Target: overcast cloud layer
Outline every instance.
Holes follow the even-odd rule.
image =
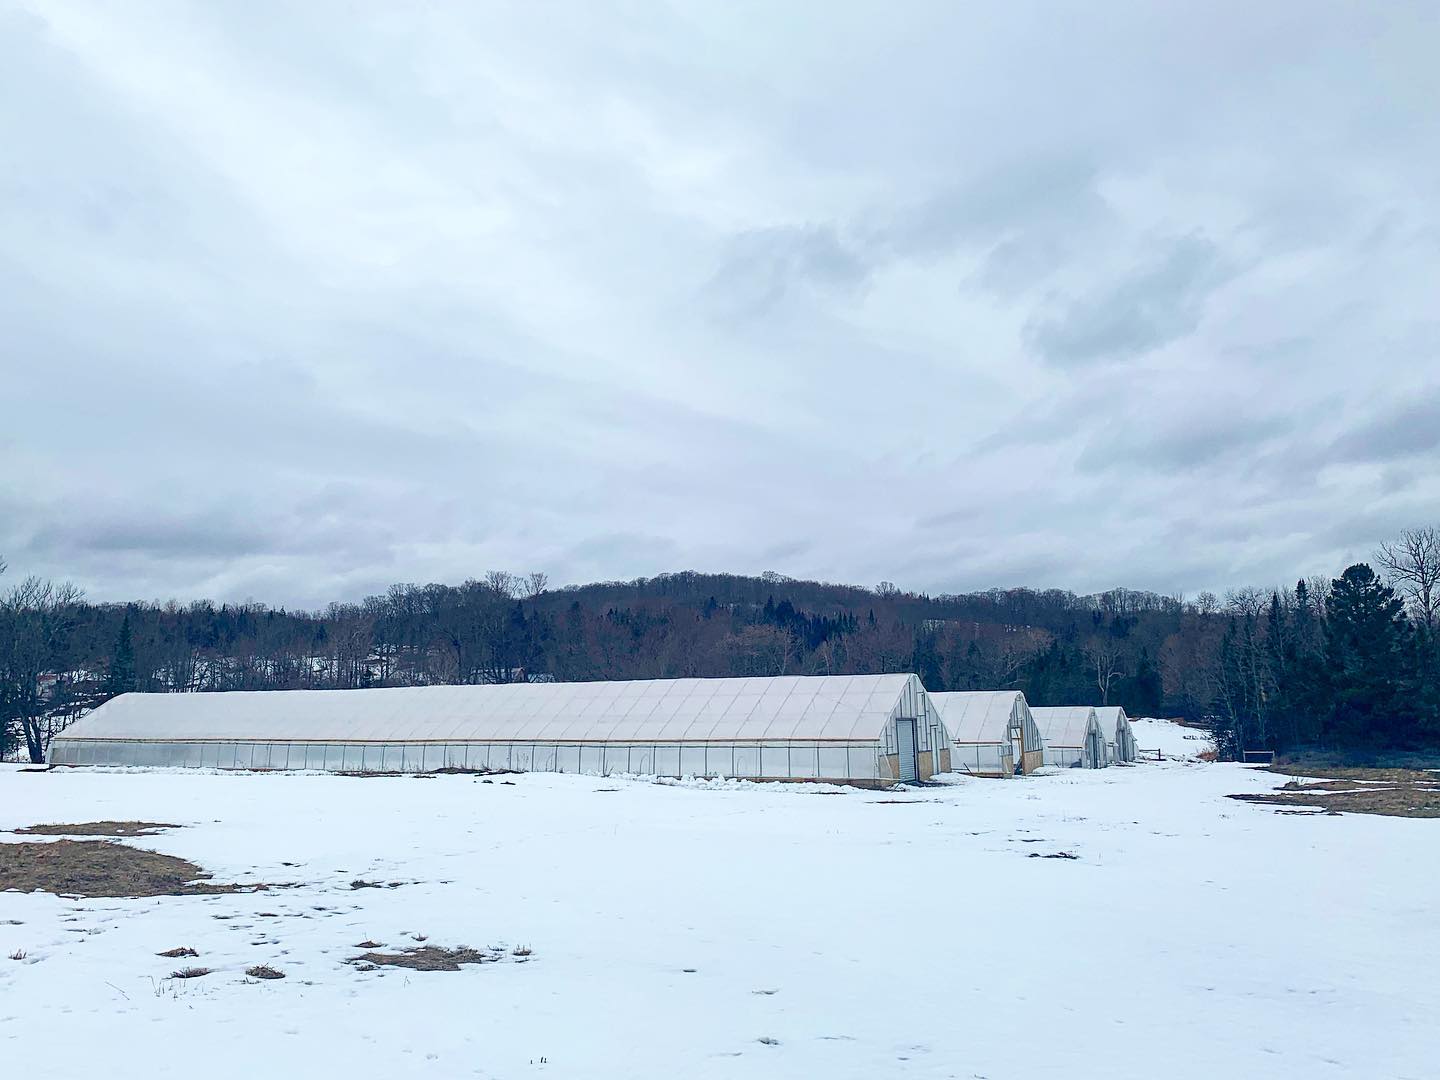
[[[0,3],[0,550],[17,573],[72,578],[97,599],[213,597],[312,606],[406,581],[459,580],[491,568],[547,571],[558,584],[690,568],[793,575],[939,591],[1020,585],[1189,592],[1335,571],[1402,527],[1440,520],[1440,6],[1431,3],[1003,4],[669,4],[465,5]]]

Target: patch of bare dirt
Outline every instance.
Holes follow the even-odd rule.
[[[458,971],[463,964],[479,964],[497,962],[502,958],[503,952],[499,950],[478,950],[463,946],[452,948],[426,945],[394,952],[368,952],[352,959],[363,971],[385,966],[422,971]]]
[[[143,897],[167,895],[196,895],[252,891],[266,886],[210,883],[208,874],[189,861],[104,840],[79,841],[64,839],[56,841],[0,844],[0,891],[44,892],[84,897]]]
[[[1307,807],[1311,812],[1334,814],[1347,812],[1413,818],[1440,818],[1440,775],[1426,770],[1387,768],[1325,767],[1274,766],[1270,771],[1302,778],[1289,781],[1278,792],[1231,795],[1232,800],[1289,808],[1290,813]]]
[[[1369,790],[1373,788],[1375,782],[1343,779],[1309,782],[1291,780],[1282,787],[1281,791],[1315,791],[1338,792],[1364,790]]]
[[[1268,771],[1296,777],[1339,780],[1364,781],[1374,781],[1399,784],[1408,783],[1431,783],[1440,785],[1440,773],[1433,770],[1389,767],[1315,766],[1285,762],[1272,766]]]
[[[140,821],[111,821],[107,820],[75,824],[41,824],[13,830],[15,834],[30,835],[132,837],[153,835],[162,830],[181,827],[175,824]]]

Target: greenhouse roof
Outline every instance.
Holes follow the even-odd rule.
[[[63,731],[60,740],[245,741],[400,741],[689,742],[789,740],[854,742],[879,739],[892,715],[919,715],[925,694],[914,674],[688,679],[645,681],[442,686],[362,689],[119,695]]]
[[[1008,743],[1010,739],[1010,723],[1018,701],[1023,702],[1023,695],[1017,690],[995,691],[931,693],[929,697],[940,713],[952,741],[956,743]]]
[[[1099,728],[1094,708],[1086,706],[1032,708],[1031,711],[1047,747],[1084,747],[1088,727],[1092,724]]]

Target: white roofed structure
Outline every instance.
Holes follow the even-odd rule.
[[[931,693],[930,698],[940,713],[950,739],[952,770],[979,776],[1005,777],[1032,772],[1043,764],[1043,741],[1023,694],[1017,690],[995,691]]]
[[[1084,706],[1035,708],[1031,710],[1044,742],[1044,764],[1065,767],[1103,768],[1109,763],[1105,737],[1093,707]]]
[[[1129,719],[1123,707],[1108,707],[1095,707],[1097,719],[1107,742],[1107,750],[1112,761],[1125,762],[1134,762],[1137,758],[1137,745]]]
[[[343,690],[120,695],[57,735],[51,749],[51,763],[272,769],[421,772],[444,768],[742,777],[884,783],[923,778],[949,768],[948,743],[942,721],[914,674],[686,679],[648,681],[437,686]]]

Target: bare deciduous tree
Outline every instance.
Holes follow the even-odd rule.
[[[1093,669],[1097,688],[1102,696],[1102,705],[1108,705],[1108,700],[1114,680],[1127,675],[1122,667],[1123,657],[1121,651],[1114,642],[1106,640],[1098,640],[1091,643],[1086,650],[1086,655]]]
[[[76,586],[27,577],[0,598],[0,725],[19,724],[32,762],[42,764],[49,737],[49,693],[42,683],[42,676],[55,673],[63,663],[68,636],[73,627],[75,607],[84,594]]]
[[[775,627],[763,626],[748,626],[719,643],[732,674],[739,676],[778,676],[786,674],[793,662],[794,654],[794,641],[792,635]]]
[[[1381,544],[1376,553],[1376,559],[1392,586],[1407,600],[1416,619],[1433,632],[1440,623],[1440,529],[1427,527],[1404,531],[1396,541]]]

